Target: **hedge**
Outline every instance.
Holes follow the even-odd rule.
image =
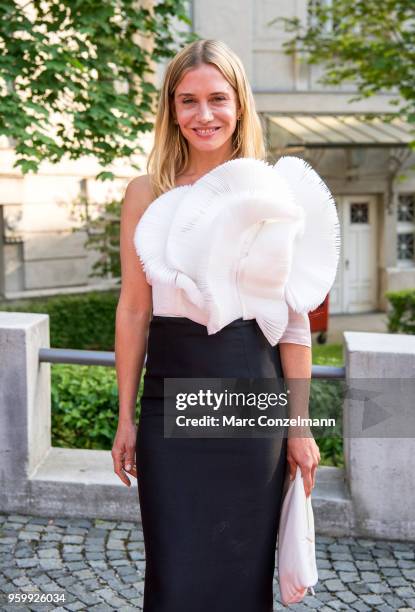
[[[51,366],[52,374],[52,390],[51,394],[52,406],[52,446],[101,450],[111,450],[118,423],[118,394],[116,373],[113,368],[101,366],[85,366],[56,364]],[[140,403],[138,398],[136,415],[138,419],[140,411]],[[141,381],[138,396],[141,397],[143,379]]]
[[[116,374],[114,369],[96,366],[52,365],[52,446],[101,450],[110,450],[116,433],[118,418],[118,402]],[[338,381],[316,381],[311,383],[310,414],[313,418],[319,416],[336,416],[338,425],[337,436],[320,437],[316,430],[315,436],[320,449],[322,464],[339,466],[343,465],[341,427],[341,409],[343,394],[343,385]],[[140,399],[143,388],[143,376],[140,383],[137,403],[136,422],[138,422],[140,411]]]
[[[415,334],[415,288],[413,289],[407,289],[399,291],[394,291],[386,292],[385,295],[389,301],[392,308],[388,314],[388,331],[394,333]]]
[[[324,435],[324,431],[320,433],[324,436],[319,438],[319,431],[313,430],[314,436],[319,447],[321,458],[321,464],[342,467],[344,466],[342,426],[342,418],[343,402],[345,390],[345,381],[341,380],[324,380],[319,379],[312,380],[311,387],[309,411],[311,417],[332,417],[336,418],[336,433],[339,435]],[[312,349],[312,359],[313,365],[318,365],[343,366],[343,344],[324,344],[326,345],[313,344]]]
[[[85,294],[78,294],[54,296],[46,298],[26,299],[15,302],[9,302],[1,304],[0,309],[4,311],[11,311],[41,313],[49,314],[50,320],[50,345],[54,348],[64,348],[114,351],[115,315],[119,295],[119,291],[93,291]]]
[[[52,445],[65,447],[110,450],[116,432],[118,417],[118,393],[115,369],[94,366],[52,365]],[[22,300],[4,303],[0,306],[0,310],[46,313],[50,316],[51,347],[114,351],[115,315],[119,292],[114,291],[98,292]],[[322,464],[343,465],[341,426],[341,411],[343,387],[340,381],[324,381],[314,380],[311,385],[310,416],[335,416],[340,424],[339,435],[322,437],[315,436],[320,449]],[[342,360],[342,345],[322,346],[313,346],[313,363],[340,365]],[[399,303],[408,303],[401,296],[409,292],[393,293]],[[412,291],[412,322],[415,299]],[[137,418],[141,406],[137,400]],[[139,397],[142,390],[141,379]]]
[[[313,434],[319,447],[321,458],[321,464],[339,467],[344,466],[343,445],[343,408],[346,386],[345,380],[312,380],[311,384],[309,410],[310,418],[334,418],[336,425],[334,429],[330,429],[330,434],[328,435],[324,428],[312,428]]]

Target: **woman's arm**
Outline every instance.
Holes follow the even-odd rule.
[[[290,419],[299,416],[306,418],[309,416],[309,402],[312,362],[311,337],[308,315],[297,314],[289,307],[289,323],[279,343],[281,361],[285,380],[290,391],[289,401],[290,413]],[[299,465],[302,473],[306,496],[310,495],[315,482],[315,472],[320,460],[320,455],[318,447],[308,427],[304,431],[299,427],[290,427],[288,431],[287,458],[290,470],[290,477],[294,479],[297,465]]]
[[[295,343],[282,343],[280,346],[280,353],[282,366],[285,380],[290,391],[289,398],[289,414],[290,418],[298,418],[296,417],[308,418],[309,414],[309,402],[311,375],[311,348],[307,346]],[[291,426],[288,433],[289,437],[301,437],[311,435],[310,427]]]
[[[146,352],[148,329],[152,314],[152,299],[151,288],[147,281],[136,252],[133,240],[136,225],[152,199],[149,180],[146,175],[135,179],[129,183],[122,206],[120,232],[121,286],[120,295],[116,311],[115,336],[115,358],[119,397],[119,414],[118,427],[112,451],[115,472],[128,487],[131,483],[124,472],[129,472],[136,477],[135,460],[136,427],[135,420],[137,394]]]

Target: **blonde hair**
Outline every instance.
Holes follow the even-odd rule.
[[[246,157],[261,159],[265,157],[264,139],[260,120],[255,108],[254,98],[241,59],[224,43],[218,40],[204,39],[191,43],[182,49],[168,64],[161,90],[155,124],[155,135],[154,144],[148,159],[147,168],[155,198],[175,186],[176,177],[186,169],[189,159],[189,151],[188,144],[179,127],[174,121],[172,110],[175,89],[186,72],[203,64],[212,64],[220,71],[236,92],[240,111],[240,116],[232,138],[233,150],[231,158]]]

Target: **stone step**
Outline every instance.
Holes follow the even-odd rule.
[[[333,536],[352,535],[355,533],[355,520],[352,501],[349,494],[344,469],[330,466],[319,466],[316,475],[316,483],[312,495],[312,503],[314,515],[316,533]]]
[[[140,520],[137,486],[136,480],[131,477],[132,485],[130,489],[125,486],[114,473],[112,459],[110,451],[68,449],[52,447],[44,460],[30,477],[31,500],[30,511],[44,516],[50,515],[127,520]],[[326,535],[352,535],[354,531],[354,520],[352,503],[348,493],[343,469],[329,466],[319,466],[312,498],[316,532]]]

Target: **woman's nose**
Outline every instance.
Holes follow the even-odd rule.
[[[201,122],[206,122],[210,121],[213,117],[212,111],[211,110],[207,104],[202,104],[199,106],[198,115],[198,120],[203,121]]]

